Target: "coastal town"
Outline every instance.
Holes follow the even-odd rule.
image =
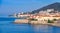
[[[0,0],[0,33],[60,33],[60,0]]]
[[[25,23],[29,24],[27,23],[34,24],[54,24],[52,25],[60,23],[60,12],[57,11],[59,10],[55,11],[54,9],[48,9],[44,11],[43,10],[38,13],[32,14],[27,13],[29,14],[20,13],[22,14],[18,13],[17,16],[15,13],[14,17],[22,18],[24,19],[17,19],[16,18],[15,23]]]

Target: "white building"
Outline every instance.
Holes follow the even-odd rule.
[[[48,12],[54,11],[54,9],[47,9],[47,13]]]

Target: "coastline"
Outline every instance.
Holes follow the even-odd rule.
[[[30,21],[27,19],[16,19],[14,22],[14,23],[19,24],[26,24],[37,25],[48,25],[60,27],[60,23],[38,23],[38,21]]]

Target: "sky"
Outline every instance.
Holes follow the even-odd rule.
[[[29,12],[27,11],[31,12],[32,11],[43,7],[56,2],[60,2],[60,0],[0,0],[0,16],[5,16],[16,13],[23,12]]]

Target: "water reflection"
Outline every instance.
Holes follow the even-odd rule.
[[[54,31],[52,29],[54,28],[47,25],[36,25],[32,28],[34,28],[34,32],[37,33],[52,33]]]
[[[47,25],[36,25],[24,24],[16,24],[8,22],[9,21],[3,22],[1,20],[0,25],[0,33],[60,33],[60,27],[51,26]]]

